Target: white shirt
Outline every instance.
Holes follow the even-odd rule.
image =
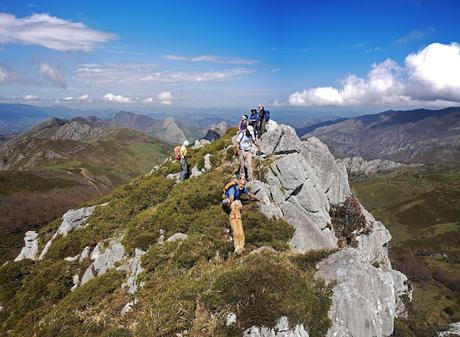
[[[237,141],[239,144],[240,149],[243,150],[247,151],[251,150],[255,139],[254,133],[249,131],[251,136],[250,137],[246,136],[246,130],[240,132],[237,137]]]

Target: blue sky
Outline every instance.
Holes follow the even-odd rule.
[[[167,109],[174,107],[191,108],[246,108],[260,103],[287,108],[326,110],[330,109],[376,111],[387,108],[434,107],[454,105],[460,101],[460,35],[460,1],[435,1],[413,0],[385,1],[96,1],[0,1],[0,100],[8,102],[28,102],[34,104],[61,104],[82,107],[147,107]]]

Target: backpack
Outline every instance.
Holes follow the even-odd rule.
[[[223,198],[224,200],[227,196],[226,197],[226,192],[232,187],[236,186],[238,184],[238,180],[235,178],[233,178],[227,182],[224,186],[223,191]]]
[[[267,123],[270,119],[270,113],[267,109],[267,111],[265,111],[265,120]]]
[[[180,148],[181,148],[180,146],[176,146],[174,149],[174,156],[176,160],[180,160],[181,159]]]

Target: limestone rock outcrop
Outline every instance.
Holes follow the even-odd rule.
[[[39,257],[39,261],[43,259],[51,246],[53,240],[59,236],[65,236],[72,231],[81,227],[86,224],[86,221],[93,212],[96,206],[91,206],[78,209],[70,210],[62,216],[62,222],[60,226],[53,236],[46,244]]]
[[[34,231],[27,231],[25,234],[24,240],[25,244],[18,256],[16,257],[14,261],[19,261],[24,259],[28,259],[35,260],[38,253],[38,235],[39,234]]]
[[[343,162],[336,162],[326,145],[314,137],[301,141],[290,126],[280,125],[267,131],[260,140],[262,151],[270,155],[265,166],[264,181],[254,181],[249,184],[251,191],[264,200],[259,209],[268,217],[281,217],[296,228],[290,244],[293,249],[302,252],[321,249],[337,249],[337,241],[329,213],[332,206],[342,204],[351,194],[346,167]],[[356,232],[357,247],[345,249],[331,255],[317,265],[316,277],[329,282],[337,282],[333,289],[333,303],[329,314],[333,324],[328,333],[328,337],[349,337],[390,336],[393,331],[393,322],[395,317],[404,315],[404,305],[402,298],[412,298],[405,275],[392,269],[388,254],[387,246],[392,237],[387,229],[360,205],[365,221],[365,230]],[[278,336],[272,332],[258,329],[251,336]]]
[[[86,283],[95,277],[105,274],[108,270],[116,267],[115,263],[122,260],[125,256],[125,250],[123,245],[119,241],[112,239],[107,243],[108,247],[104,249],[104,243],[98,243],[91,254],[90,257],[92,261],[91,265],[87,268],[84,274],[81,279],[80,286]]]
[[[393,161],[380,159],[376,159],[368,161],[360,157],[354,157],[352,158],[338,159],[337,162],[342,163],[346,166],[348,172],[352,175],[356,176],[360,175],[369,176],[374,175],[378,173],[388,171],[405,166],[404,164],[398,163]]]

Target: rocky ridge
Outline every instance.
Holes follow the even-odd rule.
[[[303,141],[298,138],[293,128],[283,125],[274,125],[260,140],[261,149],[270,157],[260,163],[265,167],[264,179],[251,182],[249,186],[253,192],[264,200],[259,210],[269,218],[282,218],[294,227],[294,234],[289,243],[293,251],[299,253],[315,250],[336,250],[337,242],[329,213],[332,206],[343,203],[351,194],[346,169],[344,163],[337,163],[325,144],[313,137]],[[329,315],[333,324],[327,333],[327,337],[354,337],[387,336],[392,334],[394,318],[404,314],[403,298],[410,298],[411,294],[404,275],[392,269],[388,256],[387,245],[392,237],[381,222],[377,221],[361,206],[365,221],[366,233],[357,233],[357,246],[343,249],[330,255],[318,263],[315,277],[335,285],[333,289],[332,304]],[[125,286],[133,297],[138,290],[137,276],[144,270],[140,262],[143,251],[137,248],[132,256],[128,256],[121,237],[110,237],[99,243],[93,248],[87,247],[77,256],[69,258],[81,262],[89,258],[91,262],[81,279],[74,277],[74,287],[80,286],[112,269],[127,271]],[[244,332],[245,337],[303,337],[308,336],[308,326],[298,325],[290,327],[286,317],[279,317],[275,329],[255,325]],[[68,212],[60,226],[42,251],[39,257],[44,258],[54,239],[85,227],[87,218],[95,210],[94,206]],[[127,314],[138,301],[134,298],[123,307],[121,313]],[[171,242],[173,237],[186,241],[187,237],[179,233],[170,237],[166,242]],[[29,258],[24,253],[22,258]]]
[[[354,157],[352,158],[336,159],[339,164],[343,163],[347,169],[349,174],[355,176],[363,175],[365,176],[369,176],[403,167],[407,165],[399,163],[392,161],[381,159],[376,159],[368,161],[361,157]]]

